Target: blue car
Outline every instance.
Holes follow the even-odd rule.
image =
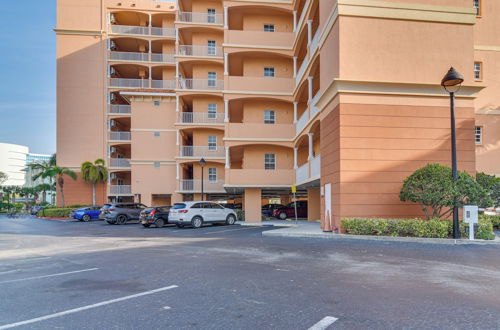
[[[92,219],[99,219],[100,210],[100,206],[88,206],[90,207],[85,207],[74,210],[71,213],[71,217],[78,220],[87,222],[91,220]]]

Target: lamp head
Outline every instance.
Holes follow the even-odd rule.
[[[201,158],[199,162],[200,165],[202,166],[206,165],[206,160],[205,162],[204,158]]]
[[[441,82],[441,86],[443,86],[447,91],[449,87],[457,86],[459,86],[463,83],[464,79],[462,75],[452,67],[451,67],[447,73],[443,78]]]

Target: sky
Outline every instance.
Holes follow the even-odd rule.
[[[50,154],[56,152],[56,78],[55,35],[54,31],[56,12],[55,5],[57,0],[2,0],[1,5],[2,19],[0,23],[1,32],[0,37],[0,61],[1,65],[0,72],[0,142],[19,144],[28,146],[31,153],[45,153]]]

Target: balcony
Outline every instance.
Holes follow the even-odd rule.
[[[276,48],[276,47],[289,48],[293,46],[294,37],[294,33],[290,32],[266,32],[260,31],[238,30],[226,30],[224,38],[224,44],[233,44],[255,46],[260,46]]]
[[[178,51],[178,55],[181,56],[207,57],[223,57],[222,47],[209,46],[193,45],[180,45]]]
[[[125,114],[131,114],[131,107],[130,105],[126,105],[110,104],[109,107],[108,114],[114,114],[112,115],[118,114],[116,115]]]
[[[170,89],[172,90],[176,88],[176,81],[174,80],[151,80],[151,88],[156,89]]]
[[[213,90],[222,91],[224,88],[224,80],[206,79],[180,79],[179,84],[180,82],[180,89],[185,90]]]
[[[302,183],[306,181],[311,180],[319,179],[321,170],[321,156],[319,155],[307,162],[301,166],[296,170],[296,183]]]
[[[151,62],[162,63],[170,63],[175,64],[175,61],[174,54],[163,54],[151,53]]]
[[[308,124],[310,116],[309,115],[309,109],[308,107],[300,117],[296,124],[296,134],[299,134],[304,127]]]
[[[208,24],[216,24],[223,25],[223,14],[213,14],[198,12],[178,12],[177,22],[187,23]]]
[[[299,84],[302,79],[307,68],[309,64],[309,58],[307,57],[305,57],[301,65],[300,66],[296,76],[296,84]]]
[[[175,89],[176,85],[176,80],[157,80],[141,79],[119,78],[109,78],[109,87],[114,88],[142,88],[165,89]]]
[[[282,78],[260,77],[238,76],[231,76],[227,77],[227,83],[226,90],[241,91],[263,92],[268,93],[272,92],[283,93],[291,93],[295,85],[295,80],[292,78]]]
[[[130,168],[130,159],[122,158],[110,158],[109,168]]]
[[[111,195],[131,195],[131,185],[109,185],[109,191]]]
[[[224,114],[222,113],[195,112],[194,112],[181,112],[178,116],[178,123],[187,124],[224,124]]]
[[[319,27],[315,34],[311,42],[309,55],[311,56],[314,54],[318,47],[319,43],[320,31]]]
[[[292,123],[288,124],[274,124],[252,123],[229,123],[226,128],[226,137],[231,138],[240,138],[245,139],[258,137],[260,139],[292,139],[294,136],[294,126]]]
[[[135,52],[125,52],[113,51],[109,51],[108,54],[108,59],[114,61],[131,61],[148,62],[149,60],[149,54],[147,53]]]
[[[180,154],[181,157],[198,158],[225,158],[225,148],[222,146],[211,147],[205,146],[182,146]]]
[[[206,193],[225,193],[224,184],[224,180],[219,180],[213,181],[207,180],[203,180],[203,191]],[[187,192],[192,193],[197,192],[201,192],[201,180],[180,180],[179,185],[179,190],[183,192]]]
[[[130,141],[131,139],[131,133],[129,132],[123,132],[111,131],[110,130],[108,139],[111,141]]]
[[[176,28],[168,28],[148,27],[138,26],[116,25],[111,25],[111,33],[115,34],[134,35],[147,36],[170,37],[174,37],[175,39],[176,33]]]
[[[256,169],[228,169],[225,178],[226,185],[254,185],[257,183],[262,184],[262,186],[293,185],[295,170],[291,169],[278,169],[274,170]]]
[[[316,105],[316,104],[319,100],[321,96],[321,95],[318,91],[311,101],[310,105],[311,113],[311,118],[314,117],[315,114],[319,112],[319,108]]]

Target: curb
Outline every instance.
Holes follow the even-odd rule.
[[[293,223],[287,224],[288,223],[278,224],[274,223],[256,222],[249,222],[239,221],[235,223],[238,224],[242,226],[246,226],[263,227],[282,227],[286,228],[293,227],[299,227],[299,225]]]
[[[262,236],[277,237],[307,238],[339,239],[344,240],[352,239],[357,240],[370,240],[375,241],[416,243],[433,244],[462,245],[472,244],[479,245],[500,245],[500,240],[498,237],[494,240],[477,240],[471,241],[467,239],[458,239],[460,240],[437,238],[427,238],[405,237],[375,236],[353,235],[325,233],[326,232],[318,233],[295,233],[291,232],[287,233],[281,232],[271,231],[262,232]]]

